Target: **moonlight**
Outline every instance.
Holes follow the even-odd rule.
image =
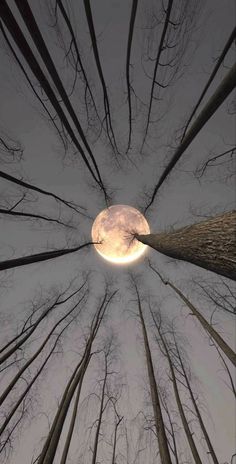
[[[148,223],[142,214],[136,209],[130,206],[124,205],[116,205],[108,208],[99,213],[94,222],[92,228],[92,240],[95,242],[102,242],[94,245],[96,250],[104,259],[117,264],[123,264],[132,262],[139,258],[145,251],[147,246],[136,240],[132,240],[131,234],[134,231],[139,234],[150,234],[150,229]]]

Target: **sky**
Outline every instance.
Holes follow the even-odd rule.
[[[142,293],[150,296],[168,317],[175,320],[178,328],[188,341],[188,353],[192,369],[197,378],[196,384],[202,395],[205,411],[204,417],[221,464],[229,463],[234,450],[235,416],[232,404],[233,396],[227,387],[220,363],[206,336],[179,301],[159,283],[147,267],[145,259],[147,255],[164,274],[181,287],[206,317],[210,317],[213,308],[198,292],[192,280],[201,280],[212,285],[221,279],[211,273],[186,263],[173,261],[152,250],[132,265],[116,266],[104,261],[91,246],[89,250],[11,271],[3,275],[1,282],[1,344],[15,331],[27,313],[30,302],[36,295],[46,295],[50,288],[66,285],[77,275],[79,282],[83,271],[91,271],[91,296],[81,326],[73,327],[71,334],[65,341],[64,356],[60,355],[40,381],[34,395],[37,399],[14,443],[14,448],[8,460],[12,464],[31,463],[33,453],[40,449],[41,439],[46,434],[47,421],[41,411],[49,411],[50,419],[75,358],[83,330],[95,307],[95,299],[103,293],[104,278],[109,278],[119,291],[103,332],[113,330],[117,334],[120,356],[120,368],[126,380],[127,388],[122,404],[123,408],[129,403],[128,422],[145,406],[150,411],[147,392],[147,383],[140,329],[137,319],[132,315],[135,308],[127,277],[127,269],[142,275]],[[151,81],[148,77],[153,68],[153,61],[147,61],[147,46],[154,57],[161,30],[152,18],[159,8],[159,2],[139,0],[131,56],[131,79],[137,98],[132,97],[133,119],[132,147],[127,157],[128,123],[127,94],[125,76],[126,49],[131,3],[117,0],[92,0],[91,4],[102,66],[111,106],[113,127],[121,154],[116,159],[104,134],[99,137],[98,125],[87,128],[82,86],[77,82],[71,100],[91,146],[104,180],[112,195],[111,204],[127,204],[142,211],[147,199],[176,145],[176,137],[190,113],[234,25],[235,13],[234,1],[219,0],[176,2],[180,6],[188,3],[195,11],[191,35],[184,34],[186,49],[179,66],[179,72],[169,88],[160,90],[160,100],[153,105],[152,120],[144,150],[140,152],[144,132]],[[54,201],[42,196],[28,195],[24,210],[44,213],[71,222],[76,229],[70,229],[41,222],[10,220],[0,216],[0,247],[1,259],[79,244],[90,240],[93,220],[106,206],[103,196],[95,186],[81,159],[70,142],[66,154],[58,137],[10,54],[2,36],[0,34],[0,90],[1,94],[0,121],[0,135],[19,141],[24,149],[22,161],[9,163],[0,153],[1,169],[85,207],[89,218],[73,214],[65,208],[61,209]],[[207,215],[219,213],[232,209],[235,197],[234,183],[227,164],[209,169],[200,180],[194,173],[210,155],[220,153],[233,145],[235,138],[234,120],[230,113],[234,96],[230,95],[189,147],[161,189],[146,217],[152,233],[196,222]],[[68,93],[73,86],[73,78],[70,67],[64,55],[62,38],[52,26],[51,7],[55,2],[31,0],[30,5]],[[100,83],[95,65],[82,1],[66,2],[99,110],[103,114],[103,101]],[[215,312],[214,322],[232,347],[235,343],[235,327],[232,317],[224,312]],[[0,179],[1,206],[12,206],[19,197],[21,190]],[[236,51],[231,49],[204,100],[204,104],[220,82],[233,62]],[[83,396],[93,386],[99,371],[95,365],[86,381]],[[24,26],[14,1],[8,1],[10,6],[29,41],[29,35]],[[76,462],[81,444],[73,443],[70,462]],[[80,424],[88,424],[91,417],[81,408]],[[159,378],[163,368],[154,346],[154,354]],[[148,455],[136,462],[152,464],[152,457]],[[39,343],[43,333],[39,333],[29,351]],[[108,462],[107,448],[101,458]],[[47,330],[54,321],[48,321]],[[87,454],[84,463],[90,462]],[[8,377],[2,379],[4,385]],[[134,430],[133,439],[137,438]]]

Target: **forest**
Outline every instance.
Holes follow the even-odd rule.
[[[236,464],[235,436],[236,296],[235,124],[236,50],[235,3],[230,0],[0,0],[0,326],[0,464]],[[101,251],[104,245],[108,258]]]

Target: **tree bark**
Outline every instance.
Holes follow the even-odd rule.
[[[236,222],[236,211],[231,211],[199,223],[184,227],[168,233],[163,233],[143,235],[134,234],[135,238],[141,242],[153,248],[159,252],[175,259],[186,261],[236,281],[236,242],[235,238]]]

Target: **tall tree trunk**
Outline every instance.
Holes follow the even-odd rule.
[[[185,415],[184,411],[180,397],[176,379],[174,370],[171,358],[169,354],[168,348],[165,340],[157,324],[156,325],[157,329],[168,360],[170,370],[171,374],[176,401],[180,415],[183,425],[188,442],[195,462],[197,464],[202,464],[199,454],[194,441],[193,438],[192,433],[189,427],[187,419]]]
[[[73,248],[62,249],[44,252],[31,255],[25,256],[4,261],[0,262],[0,271],[10,269],[21,266],[32,264],[32,263],[39,262],[52,259],[68,254],[73,253],[82,249],[89,246],[95,242],[88,242],[84,244]]]
[[[23,329],[20,334],[16,336],[1,348],[0,353],[4,352],[7,348],[11,345],[23,335],[23,337],[11,348],[1,356],[0,361],[0,365],[3,363],[14,353],[27,341],[37,328],[41,322],[45,319],[54,308],[60,305],[65,303],[76,294],[85,286],[86,280],[85,280],[81,287],[63,300],[59,301],[60,296],[56,298],[53,304],[48,307],[40,316],[36,321],[27,328],[26,329],[25,325],[29,319],[28,317],[24,325]]]
[[[232,211],[193,225],[184,227],[173,232],[165,233],[142,235],[134,234],[135,238],[141,242],[172,258],[186,261],[231,279],[236,280],[236,242],[235,238],[236,222],[236,211]]]
[[[162,413],[161,408],[155,376],[151,352],[149,344],[145,322],[143,316],[140,298],[137,286],[134,282],[135,289],[137,296],[138,306],[139,312],[139,316],[142,327],[143,337],[145,349],[146,358],[148,373],[150,389],[151,396],[154,415],[155,420],[155,424],[160,454],[161,464],[171,464],[171,460],[168,445]]]
[[[235,88],[236,84],[236,62],[226,75],[204,107],[194,122],[189,129],[184,138],[180,144],[175,151],[172,157],[168,163],[155,187],[149,203],[145,209],[145,212],[152,205],[154,201],[158,191],[163,183],[169,175],[182,155],[191,143],[207,122],[230,94]]]
[[[214,463],[215,464],[219,464],[219,462],[217,458],[213,447],[208,434],[199,409],[196,402],[191,386],[189,379],[184,366],[182,358],[179,351],[178,346],[175,339],[175,344],[176,350],[181,367],[191,399],[198,419],[203,435],[207,444],[208,449]]]
[[[94,340],[95,339],[106,310],[111,300],[117,292],[115,291],[108,297],[107,291],[99,308],[96,312],[93,318],[90,333],[82,358],[76,367],[68,383],[57,411],[51,428],[38,461],[38,464],[52,464],[54,460],[63,427],[74,393],[85,373],[91,358],[91,351]]]
[[[26,396],[38,378],[51,357],[62,334],[72,322],[73,321],[69,321],[65,327],[61,330],[56,339],[51,349],[40,368],[21,395],[20,396],[8,415],[6,417],[0,429],[0,436],[2,435],[6,428],[8,424],[18,409],[20,405],[24,402]],[[0,453],[2,450],[2,448],[0,448]]]
[[[219,346],[231,362],[236,366],[236,354],[222,338],[219,334],[209,323],[196,308],[186,297],[174,284],[169,281],[166,281],[156,269],[152,266],[150,266],[159,277],[163,284],[170,286],[175,292],[190,309],[197,318],[205,330]]]
[[[131,145],[132,125],[132,113],[131,94],[132,86],[131,88],[130,77],[130,60],[132,41],[134,29],[135,20],[136,16],[138,1],[139,0],[133,0],[129,25],[129,30],[127,46],[126,61],[126,74],[127,96],[128,103],[129,119],[129,127],[128,142],[126,151],[126,155],[130,149]]]
[[[75,310],[84,298],[86,294],[84,294],[80,300],[54,325],[45,339],[38,349],[29,359],[22,367],[17,373],[10,383],[1,395],[0,398],[0,406],[1,406],[14,387],[25,371],[37,358],[43,350],[55,331],[56,328]]]
[[[61,459],[60,464],[66,464],[68,454],[71,441],[74,429],[76,417],[77,415],[79,401],[83,382],[84,376],[86,372],[86,369],[84,369],[81,379],[79,383],[76,396],[72,415],[68,432],[67,436],[62,455]]]
[[[105,373],[103,381],[101,397],[99,412],[98,421],[97,427],[95,435],[93,451],[92,462],[92,464],[96,464],[98,447],[98,443],[100,431],[102,420],[102,418],[104,411],[105,390],[106,386],[108,372],[107,367],[107,358],[105,354]]]
[[[178,455],[177,446],[175,434],[174,428],[172,420],[169,409],[167,405],[167,401],[164,399],[162,395],[160,395],[161,404],[163,405],[164,410],[165,410],[168,417],[169,422],[171,430],[169,432],[172,438],[173,444],[173,449],[171,446],[171,449],[175,458],[175,460],[176,464],[179,464],[179,460]]]
[[[123,419],[123,415],[122,417],[117,416],[119,417],[118,420],[115,425],[114,437],[113,444],[112,455],[112,459],[111,464],[116,464],[116,452],[117,438],[117,434],[118,428],[120,424]]]

